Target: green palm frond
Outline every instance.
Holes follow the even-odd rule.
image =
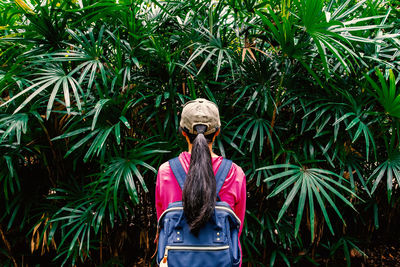
[[[112,144],[113,140],[109,137],[114,135],[117,145],[121,145],[121,124],[125,126],[126,129],[130,129],[131,127],[129,122],[125,116],[119,116],[116,114],[108,114],[102,113],[105,115],[100,116],[101,112],[106,106],[110,109],[115,108],[116,103],[109,99],[100,99],[88,113],[83,116],[77,121],[71,124],[70,130],[61,135],[53,138],[52,141],[73,137],[74,139],[84,133],[88,133],[84,137],[78,138],[76,143],[69,148],[64,157],[68,157],[72,153],[76,151],[81,151],[78,153],[82,153],[85,147],[89,146],[83,158],[84,162],[95,156],[99,156],[104,158],[107,147],[106,143]],[[102,119],[99,126],[98,123],[100,117]]]
[[[265,8],[268,13],[263,13],[262,10],[256,10],[256,14],[261,18],[265,28],[269,30],[272,37],[279,45],[278,49],[282,50],[283,55],[297,59],[316,80],[322,87],[323,85],[313,68],[309,64],[310,53],[318,52],[326,79],[330,78],[332,73],[340,66],[348,73],[355,69],[353,63],[367,65],[362,57],[357,51],[354,43],[364,43],[380,45],[386,45],[385,40],[389,40],[395,36],[388,34],[383,34],[374,38],[364,37],[366,31],[375,31],[383,29],[393,28],[393,25],[384,23],[390,11],[385,15],[365,17],[358,18],[358,12],[366,1],[361,1],[352,6],[349,6],[350,1],[343,2],[332,12],[327,8],[323,2],[319,1],[295,0],[290,8],[291,12],[287,13],[283,7],[278,13],[269,7]],[[309,35],[302,35],[300,38],[296,37],[296,27],[301,29]],[[378,24],[374,24],[378,19],[382,19],[382,23]],[[311,62],[312,65],[318,62]]]
[[[28,114],[24,113],[17,113],[12,115],[1,118],[0,119],[0,132],[1,136],[0,143],[8,137],[11,136],[16,136],[17,144],[21,144],[21,135],[26,133],[27,131],[28,125],[28,121],[29,119]]]
[[[286,56],[292,57],[297,51],[297,49],[303,49],[300,47],[304,44],[298,43],[300,44],[295,45],[294,32],[294,24],[292,20],[292,17],[288,17],[283,15],[280,17],[270,8],[272,7],[267,7],[268,14],[264,14],[264,13],[256,9],[256,14],[260,17],[263,23],[265,28],[269,29],[274,40],[278,42],[283,53]],[[267,15],[271,17],[272,21],[271,22]]]
[[[89,143],[90,145],[88,149],[83,158],[84,162],[88,161],[92,157],[96,155],[97,157],[103,150],[103,153],[101,153],[101,157],[104,157],[104,153],[106,148],[105,144],[107,141],[109,136],[113,130],[116,135],[118,135],[119,123],[110,127],[104,128],[98,128],[90,132],[73,145],[67,152],[64,157],[67,157],[77,149],[83,149],[85,144]],[[62,139],[80,134],[89,131],[90,129],[89,127],[85,127],[62,135],[54,138],[51,140],[57,140]],[[90,142],[91,138],[93,140]]]
[[[375,97],[384,108],[387,113],[391,116],[395,117],[400,118],[400,93],[396,87],[397,83],[393,72],[390,68],[389,72],[389,86],[387,85],[385,77],[378,68],[375,72],[379,79],[380,86],[373,80],[369,76],[365,76],[368,81],[372,87],[376,92],[372,92]]]
[[[221,68],[226,65],[230,66],[232,76],[236,75],[234,72],[235,56],[232,52],[232,50],[227,47],[230,43],[234,43],[235,36],[232,32],[227,29],[222,29],[218,28],[216,33],[214,34],[208,29],[202,26],[198,31],[202,38],[208,42],[204,44],[202,43],[193,44],[197,47],[195,49],[185,64],[184,68],[191,66],[197,70],[197,75],[201,72],[206,65],[211,63],[216,66],[215,76],[215,80],[218,79]],[[198,57],[205,58],[201,65],[198,69],[194,66],[192,66],[194,62]],[[194,45],[190,45],[191,48]]]
[[[74,97],[77,108],[81,111],[81,99],[82,91],[78,82],[69,74],[65,73],[60,65],[51,65],[44,68],[38,69],[37,78],[33,79],[31,85],[21,91],[4,103],[0,105],[0,107],[4,106],[13,102],[18,98],[33,90],[35,91],[25,98],[23,102],[14,110],[14,114],[23,109],[26,105],[34,103],[34,98],[40,95],[51,92],[48,102],[46,116],[48,119],[60,89],[62,88],[65,102],[63,103],[69,115],[71,112],[71,90]]]
[[[264,118],[250,115],[249,113],[244,116],[239,116],[233,119],[240,120],[240,124],[234,133],[232,139],[232,143],[235,138],[239,137],[239,132],[244,131],[240,137],[241,141],[239,147],[242,148],[245,142],[249,142],[249,152],[252,152],[256,147],[258,151],[258,155],[261,155],[265,147],[267,137],[272,153],[274,153],[274,141],[279,140],[276,134],[271,127],[270,123]],[[251,135],[250,139],[247,138],[249,133]],[[256,141],[258,136],[258,143]]]
[[[76,44],[72,43],[68,44],[70,48],[64,51],[61,51],[50,54],[52,61],[57,62],[77,62],[82,61],[82,63],[75,67],[68,75],[71,76],[78,72],[79,74],[78,84],[87,88],[88,92],[92,88],[93,84],[96,80],[97,73],[99,73],[104,86],[107,87],[107,72],[106,63],[107,61],[104,56],[104,47],[103,47],[105,27],[103,26],[98,33],[98,36],[94,36],[93,28],[87,29],[88,34],[84,33],[78,29],[75,31],[69,29],[68,32]]]
[[[371,194],[373,194],[377,188],[381,181],[384,176],[386,176],[386,183],[387,187],[388,201],[390,202],[392,194],[393,188],[393,181],[397,181],[398,185],[400,185],[400,152],[395,151],[390,155],[388,159],[378,166],[373,172],[368,179],[368,181],[373,180],[373,185],[371,190]]]
[[[58,253],[57,258],[64,257],[63,266],[70,258],[73,264],[82,255],[88,252],[92,245],[96,233],[94,229],[99,227],[105,222],[103,221],[105,210],[106,202],[104,202],[104,192],[100,191],[93,193],[90,189],[90,185],[81,188],[76,184],[72,187],[58,188],[54,189],[52,194],[47,198],[60,201],[65,201],[65,205],[55,212],[51,219],[46,223],[45,230],[52,223],[51,232],[45,241],[49,244],[55,238],[54,233],[61,231],[61,239],[58,245]]]
[[[15,168],[15,163],[13,163],[13,158],[9,155],[3,155],[1,160],[0,161],[0,166],[2,166],[2,170],[0,173],[0,184],[4,185],[3,186],[3,189],[5,200],[8,201],[10,200],[10,197],[14,195],[14,193],[21,190],[21,187],[17,171]]]
[[[338,190],[342,190],[352,196],[356,197],[355,193],[350,190],[341,183],[331,177],[337,178],[341,182],[345,181],[344,178],[330,171],[316,168],[306,168],[302,166],[298,166],[289,164],[279,164],[260,168],[259,170],[268,170],[285,168],[284,171],[276,174],[264,179],[264,182],[270,182],[280,178],[279,182],[268,196],[268,198],[275,196],[283,192],[289,187],[293,185],[278,215],[277,222],[281,219],[284,214],[297,195],[299,196],[295,227],[295,236],[298,235],[299,229],[307,197],[309,205],[308,210],[311,229],[311,238],[314,239],[315,207],[314,200],[316,199],[331,233],[335,234],[325,206],[327,201],[344,224],[345,223],[342,215],[332,198],[332,195],[343,201],[348,206],[355,210],[353,204]]]
[[[336,242],[332,244],[324,245],[322,245],[328,248],[330,252],[330,256],[334,256],[339,249],[342,248],[346,261],[346,266],[349,267],[351,266],[351,250],[354,250],[364,257],[368,257],[367,256],[355,243],[357,240],[354,238],[346,236],[343,236]]]
[[[127,191],[131,199],[134,204],[138,204],[139,202],[138,194],[136,186],[135,187],[134,177],[136,177],[140,183],[145,193],[149,191],[148,190],[143,177],[139,170],[139,165],[154,172],[155,173],[156,171],[153,167],[146,163],[142,160],[140,160],[140,153],[137,158],[129,159],[119,158],[115,158],[110,161],[105,169],[104,174],[102,174],[102,189],[106,191],[106,198],[114,201],[113,202],[115,211],[117,208],[118,197],[117,196],[119,189],[120,183],[124,183]],[[157,151],[152,152],[148,151],[151,153],[157,153]]]

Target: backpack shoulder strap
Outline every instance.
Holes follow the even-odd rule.
[[[215,177],[216,177],[216,191],[218,199],[218,200],[220,199],[219,194],[219,192],[221,189],[230,170],[232,163],[232,161],[227,159],[223,158],[222,162],[219,168]]]
[[[216,179],[216,192],[219,200],[219,192],[222,187],[229,172],[232,164],[232,161],[224,158],[219,168],[215,177]],[[182,166],[178,157],[177,157],[170,160],[169,161],[170,166],[173,173],[176,178],[181,190],[183,190],[184,183],[186,178],[186,174]]]
[[[184,183],[186,178],[186,174],[180,162],[179,157],[177,157],[170,160],[169,161],[170,166],[177,181],[181,189],[182,191],[183,189]]]

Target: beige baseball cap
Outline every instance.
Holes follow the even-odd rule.
[[[186,102],[183,108],[181,116],[180,125],[182,129],[186,129],[192,134],[197,134],[197,132],[193,129],[196,124],[202,124],[207,126],[207,130],[204,134],[206,135],[214,132],[221,126],[218,108],[216,104],[206,99],[202,98],[197,98],[197,99]]]

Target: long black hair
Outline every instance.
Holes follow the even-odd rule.
[[[194,126],[194,130],[198,133],[197,135],[191,134],[185,131],[188,135],[190,143],[192,143],[192,147],[190,163],[188,173],[185,182],[182,196],[184,212],[188,224],[192,233],[197,234],[201,226],[202,226],[211,218],[216,202],[216,182],[212,166],[211,155],[208,144],[211,142],[216,132],[206,136],[203,133],[207,130],[207,126],[200,124]]]

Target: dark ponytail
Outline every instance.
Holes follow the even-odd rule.
[[[192,148],[190,164],[182,195],[184,211],[188,224],[192,233],[197,234],[201,226],[202,226],[211,218],[216,202],[216,182],[212,166],[211,155],[208,144],[210,140],[207,140],[203,133],[207,130],[207,126],[199,124],[194,126],[194,130],[198,133],[192,142],[192,140],[190,140],[193,146]]]

